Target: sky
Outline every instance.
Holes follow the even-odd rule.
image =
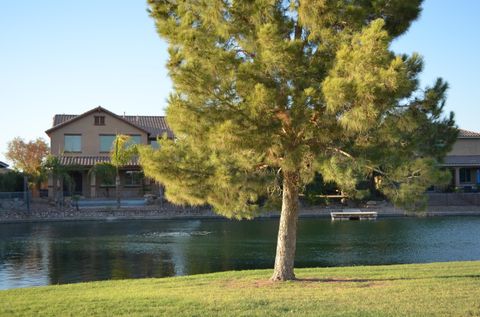
[[[100,105],[119,115],[163,115],[167,99],[172,87],[165,65],[167,60],[167,45],[157,35],[153,20],[148,16],[146,0],[89,0],[75,1],[53,0],[28,0],[18,1],[0,0],[0,161],[8,162],[5,158],[8,142],[18,136],[28,141],[41,137],[48,141],[48,137],[44,131],[51,127],[54,114],[80,114]],[[425,0],[420,18],[414,22],[408,32],[393,42],[392,49],[397,53],[419,53],[424,57],[425,67],[421,77],[423,86],[432,85],[437,76],[443,78],[450,84],[446,110],[455,112],[458,127],[480,132],[480,126],[477,122],[480,117],[480,39],[480,20],[476,17],[480,9],[480,1],[468,0]]]

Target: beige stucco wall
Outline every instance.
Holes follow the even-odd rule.
[[[72,122],[58,129],[53,131],[50,135],[52,154],[57,155],[61,154],[74,156],[77,155],[90,155],[92,156],[105,155],[105,153],[100,152],[100,134],[113,135],[118,134],[137,135],[141,135],[141,143],[148,144],[147,133],[135,127],[104,112],[96,112]],[[64,134],[81,134],[81,145],[82,149],[81,153],[63,153],[64,141]],[[94,116],[98,116],[103,114],[105,117],[105,126],[98,126],[94,125]]]
[[[454,144],[452,150],[448,155],[480,155],[480,138],[459,138]]]

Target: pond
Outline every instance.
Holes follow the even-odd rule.
[[[150,220],[61,222],[0,224],[0,289],[111,279],[175,276],[222,271],[273,267],[278,226],[278,219],[264,219],[251,221],[203,220]],[[376,221],[355,221],[333,222],[325,218],[308,218],[299,220],[299,231],[296,261],[296,267],[317,267],[431,262],[435,261],[480,260],[480,217],[440,217],[436,218],[381,218]]]

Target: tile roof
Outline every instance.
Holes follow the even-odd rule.
[[[460,129],[459,128],[459,132],[458,137],[461,138],[480,138],[480,133],[466,130]]]
[[[82,166],[89,167],[94,165],[97,163],[101,163],[110,162],[110,156],[60,156],[60,164],[66,166]],[[137,157],[126,165],[126,167],[136,167],[139,165]]]
[[[123,118],[135,125],[139,126],[148,131],[152,137],[161,136],[166,132],[168,137],[173,137],[173,133],[169,127],[166,121],[164,116],[123,116]]]
[[[47,130],[47,132],[51,130],[60,125],[65,124],[69,121],[81,116],[82,116],[95,110],[104,111],[115,116],[120,119],[125,121],[149,133],[150,137],[154,137],[161,136],[166,133],[169,138],[173,138],[174,134],[173,133],[167,124],[164,116],[120,116],[113,113],[101,107],[97,107],[81,115],[65,114],[56,114],[53,119],[53,125],[51,129]]]
[[[446,166],[469,166],[471,167],[476,166],[480,166],[480,155],[447,155],[444,159],[444,163],[441,165]]]

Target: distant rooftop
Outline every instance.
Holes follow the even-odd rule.
[[[466,130],[462,129],[459,129],[459,133],[458,137],[461,138],[480,138],[480,133]]]
[[[1,161],[0,162],[0,168],[8,168],[9,166],[9,165]]]
[[[77,118],[96,111],[103,111],[112,115],[116,117],[149,133],[150,137],[154,137],[161,136],[166,133],[169,138],[173,137],[173,133],[167,124],[164,116],[154,116],[128,115],[117,115],[111,112],[106,109],[101,107],[98,107],[79,115],[77,114],[56,114],[53,119],[53,124],[51,129],[47,130],[47,132],[53,130],[58,126],[66,124],[71,121],[73,121]]]

